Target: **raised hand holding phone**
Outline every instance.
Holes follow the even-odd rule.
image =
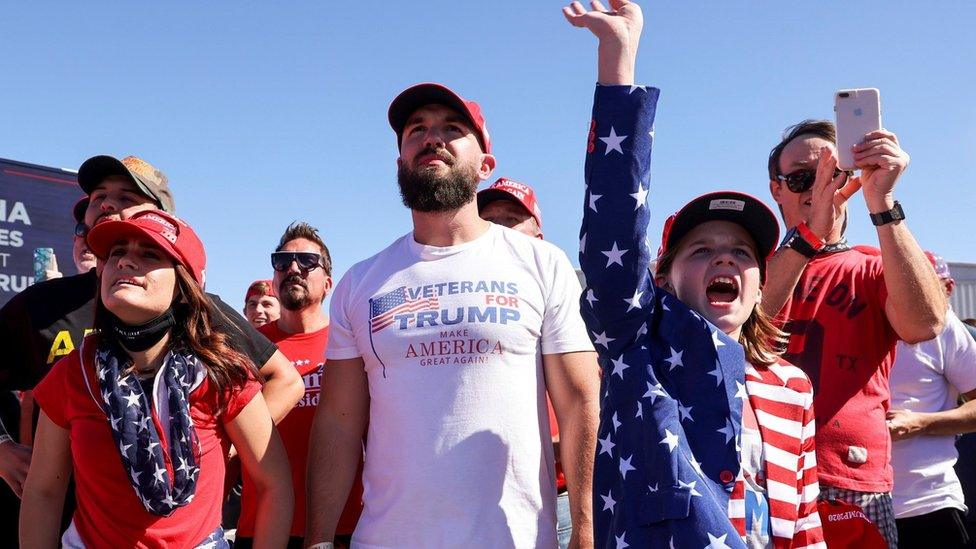
[[[838,165],[841,170],[861,169],[860,181],[869,210],[874,211],[884,211],[891,208],[893,203],[892,192],[898,178],[908,165],[910,156],[900,147],[896,134],[882,128],[881,121],[879,91],[873,88],[839,90],[835,96],[835,106],[837,133]]]

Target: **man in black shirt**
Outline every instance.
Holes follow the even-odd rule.
[[[0,311],[0,391],[31,390],[56,361],[80,346],[83,338],[92,329],[97,281],[96,269],[86,273],[35,284],[12,298]],[[83,219],[89,228],[102,221],[125,219],[141,210],[158,209],[173,213],[175,206],[166,176],[145,161],[131,156],[120,161],[108,156],[97,156],[87,160],[78,171],[78,183],[90,199]],[[218,309],[213,325],[230,338],[232,347],[248,356],[259,368],[265,379],[263,393],[275,421],[281,420],[304,394],[303,380],[278,348],[217,296],[210,294]],[[0,428],[0,475],[19,498],[30,457],[30,449],[10,439],[17,434],[14,425],[7,424],[5,430]],[[5,527],[6,512],[0,521],[0,546],[13,529],[11,540],[16,544],[16,513],[12,513],[14,528]],[[0,491],[10,495],[8,487],[0,484]]]

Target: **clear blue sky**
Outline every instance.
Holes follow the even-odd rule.
[[[288,222],[303,218],[320,228],[333,253],[337,275],[410,229],[409,212],[400,204],[395,182],[396,144],[386,120],[387,103],[403,88],[419,81],[437,80],[482,103],[494,138],[498,174],[536,186],[543,207],[546,237],[567,251],[575,264],[582,195],[582,167],[595,73],[595,38],[566,24],[555,0],[512,3],[441,1],[417,2],[16,3],[5,7],[0,60],[0,157],[73,169],[94,154],[141,155],[169,175],[179,213],[198,229],[209,249],[208,288],[237,304],[250,280],[271,276],[268,255]],[[976,3],[910,2],[643,2],[646,22],[638,68],[639,81],[661,87],[651,194],[653,246],[657,246],[664,217],[695,195],[720,188],[740,189],[768,199],[765,159],[785,126],[808,117],[832,117],[832,92],[845,87],[878,87],[881,91],[884,125],[897,133],[913,162],[895,190],[921,243],[955,261],[976,262],[973,240],[976,199],[976,44],[973,39]],[[853,200],[850,240],[861,243],[877,242],[859,194]]]

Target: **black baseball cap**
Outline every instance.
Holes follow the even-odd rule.
[[[779,225],[775,214],[764,202],[748,194],[732,191],[717,191],[700,196],[689,202],[677,212],[671,215],[665,223],[658,258],[674,247],[694,228],[704,222],[719,220],[735,223],[743,227],[750,235],[757,245],[759,256],[763,263],[774,252],[779,240]]]

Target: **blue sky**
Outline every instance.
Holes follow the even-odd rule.
[[[544,213],[546,237],[564,249],[575,264],[582,196],[582,167],[595,73],[595,38],[565,23],[558,2],[428,2],[165,3],[18,3],[5,8],[0,61],[0,157],[72,169],[94,154],[139,155],[169,175],[179,214],[197,228],[209,250],[208,289],[237,304],[250,280],[271,276],[268,256],[287,223],[302,218],[319,227],[333,253],[337,276],[410,229],[409,213],[400,203],[395,184],[396,142],[386,120],[387,103],[403,88],[420,81],[441,81],[483,105],[499,162],[496,173],[536,186]],[[976,192],[976,46],[972,34],[976,3],[864,2],[707,2],[645,3],[645,30],[638,62],[639,82],[661,87],[651,192],[651,242],[656,247],[664,218],[696,195],[723,187],[768,197],[765,158],[785,126],[809,117],[832,118],[832,92],[847,87],[879,87],[885,126],[897,133],[913,161],[895,191],[921,244],[955,261],[976,262],[972,231]],[[851,242],[876,243],[860,194],[852,200]]]

